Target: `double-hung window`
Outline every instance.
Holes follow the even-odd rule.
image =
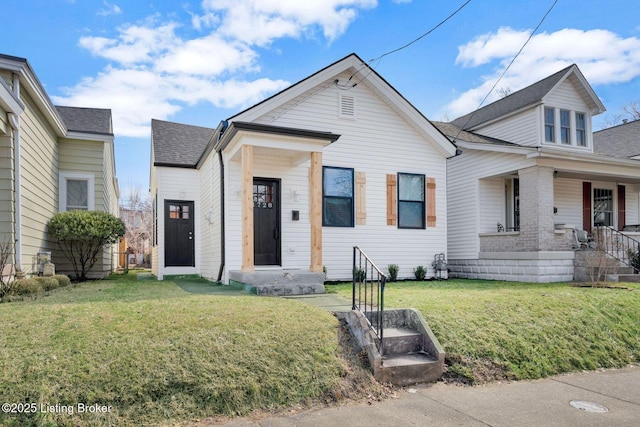
[[[425,229],[425,176],[420,174],[398,173],[398,228],[404,228]]]
[[[571,112],[567,110],[560,110],[560,139],[562,144],[571,144],[571,122],[570,118]]]
[[[70,172],[60,172],[59,211],[80,210],[95,210],[94,186],[95,179],[93,174]]]
[[[555,113],[554,108],[544,107],[545,131],[545,142],[555,142]]]
[[[323,226],[346,227],[354,227],[354,170],[350,168],[329,167],[325,166],[323,169]]]
[[[586,136],[586,122],[584,113],[575,113],[576,123],[576,139],[577,145],[582,147],[586,147],[587,143]]]

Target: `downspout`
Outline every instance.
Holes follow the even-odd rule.
[[[13,130],[14,162],[15,210],[15,227],[14,264],[17,278],[23,278],[24,274],[22,268],[22,217],[21,208],[22,202],[21,193],[21,157],[20,116],[13,113],[8,113],[8,119]],[[20,95],[20,82],[18,74],[13,74],[12,88],[15,96],[19,99]]]
[[[224,164],[222,154],[222,150],[218,150],[218,156],[220,171],[220,208],[221,212],[220,221],[221,233],[220,231],[221,249],[221,257],[220,266],[217,279],[217,283],[221,283],[226,260],[225,239],[225,189],[224,168]],[[218,142],[228,127],[228,121],[222,121],[222,128],[218,137]]]

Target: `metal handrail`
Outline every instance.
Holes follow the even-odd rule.
[[[379,351],[382,353],[382,341],[384,334],[383,316],[384,312],[384,291],[387,277],[363,251],[358,246],[354,246],[353,251],[353,264],[352,279],[353,283],[352,292],[352,309],[360,311],[363,314],[369,325],[380,341]]]
[[[602,225],[594,228],[594,235],[598,249],[603,251],[610,256],[616,259],[626,265],[633,268],[635,273],[640,273],[640,241],[634,239],[610,226]]]

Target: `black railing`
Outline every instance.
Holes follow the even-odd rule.
[[[621,232],[609,226],[598,226],[593,229],[593,237],[597,245],[597,249],[601,250],[626,265],[633,268],[635,273],[640,273],[640,241],[636,240]]]
[[[352,300],[352,309],[360,311],[364,316],[372,329],[382,343],[383,333],[384,291],[387,277],[357,245],[353,249],[353,277]],[[382,345],[378,347],[382,353]]]

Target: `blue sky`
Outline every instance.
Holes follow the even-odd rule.
[[[355,51],[366,62],[416,39],[466,2],[462,0],[219,0],[190,1],[144,0],[23,0],[3,3],[3,37],[0,43],[0,53],[27,58],[56,105],[112,108],[116,138],[117,171],[123,195],[132,186],[148,189],[151,118],[214,128],[224,119]],[[429,35],[406,48],[370,65],[431,120],[453,119],[476,108],[555,0],[471,0],[457,15]],[[515,91],[576,62],[609,111],[594,119],[594,130],[623,112],[623,106],[640,99],[640,6],[636,0],[558,0],[542,25],[497,87]]]

